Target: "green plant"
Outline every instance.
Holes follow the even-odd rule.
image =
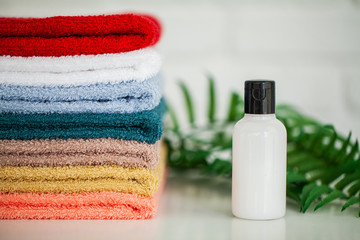
[[[341,211],[352,205],[360,202],[360,155],[358,141],[351,141],[351,132],[346,139],[339,134],[332,125],[325,125],[297,111],[294,107],[287,105],[277,105],[277,116],[284,124],[287,130],[288,138],[287,185],[287,196],[295,201],[299,206],[301,212],[305,213],[312,204],[316,203],[314,211],[337,199],[344,201]],[[213,78],[209,77],[209,98],[207,123],[201,126],[196,125],[195,113],[192,99],[188,87],[181,81],[180,88],[184,96],[189,124],[187,129],[181,128],[174,110],[168,105],[169,120],[165,126],[165,140],[169,150],[168,161],[170,166],[174,168],[198,168],[207,174],[222,175],[231,177],[232,168],[231,159],[232,135],[232,126],[243,116],[244,102],[241,96],[235,92],[231,94],[227,116],[223,119],[217,119],[216,114],[216,93]]]

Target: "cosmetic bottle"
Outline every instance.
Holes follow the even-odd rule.
[[[275,117],[275,82],[264,80],[245,81],[245,112],[244,116],[235,126],[233,134],[232,159],[232,209],[233,215],[240,218],[256,220],[267,220],[280,218],[284,216],[286,211],[286,170],[287,138],[285,126]]]

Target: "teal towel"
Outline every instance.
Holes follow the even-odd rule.
[[[38,139],[59,139],[99,138],[117,138],[127,140],[135,140],[152,144],[161,138],[162,132],[162,118],[165,111],[165,102],[163,98],[157,107],[152,110],[133,113],[126,113],[122,114],[112,113],[89,113],[67,114],[14,114],[10,113],[0,114],[0,139],[19,139],[23,140]]]

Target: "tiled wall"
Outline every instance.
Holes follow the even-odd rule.
[[[206,102],[206,74],[211,73],[217,80],[219,110],[223,115],[230,90],[242,91],[244,79],[265,78],[276,80],[278,101],[294,104],[307,113],[318,118],[327,123],[334,123],[344,134],[352,129],[355,136],[360,137],[360,0],[274,0],[270,1],[202,0],[155,1],[139,0],[101,0],[97,1],[85,0],[76,1],[24,0],[0,0],[0,16],[38,16],[110,13],[126,11],[148,12],[156,15],[163,21],[164,33],[159,49],[164,57],[165,92],[172,104],[178,108],[182,106],[180,91],[175,83],[182,78],[191,88],[197,102],[196,107],[200,121],[204,119]]]

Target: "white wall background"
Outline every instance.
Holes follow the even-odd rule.
[[[179,0],[175,1],[157,0],[153,1],[141,0],[66,0],[62,1],[40,0],[0,0],[0,16],[42,17],[57,15],[77,15],[111,13],[130,11],[151,13],[161,19],[164,26],[164,34],[158,47],[164,58],[165,94],[176,108],[182,108],[182,98],[176,83],[181,78],[190,86],[196,99],[196,108],[200,121],[204,119],[207,93],[206,74],[211,73],[217,80],[218,97],[220,112],[225,113],[230,90],[242,91],[244,81],[248,79],[272,79],[277,81],[277,101],[294,104],[300,109],[326,123],[333,123],[341,132],[346,133],[351,130],[356,137],[360,137],[360,1],[354,0],[251,0],[244,1],[228,0]]]

